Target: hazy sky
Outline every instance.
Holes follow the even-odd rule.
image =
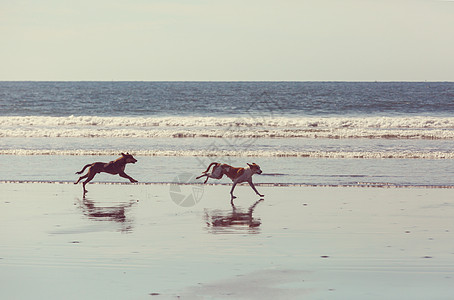
[[[430,0],[189,0],[108,0],[0,0],[0,80],[214,80],[272,80],[319,81],[323,80],[370,81],[454,81],[454,1]]]

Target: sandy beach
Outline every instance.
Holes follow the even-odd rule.
[[[0,298],[7,299],[451,299],[454,294],[454,208],[451,189],[385,188],[257,187],[266,197],[261,201],[248,186],[238,186],[234,208],[230,204],[227,186],[118,185],[104,184],[89,184],[86,198],[82,197],[81,187],[70,184],[28,183],[5,183],[0,185],[1,199]],[[177,204],[176,194],[195,196],[194,206],[184,207]]]

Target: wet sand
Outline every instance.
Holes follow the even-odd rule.
[[[82,187],[68,184],[28,183],[0,183],[0,299],[452,299],[454,295],[454,210],[453,193],[451,189],[387,188],[272,187],[257,187],[266,197],[261,201],[248,186],[237,186],[235,207],[230,206],[229,186],[122,185],[96,184],[89,185],[86,197],[82,197]]]

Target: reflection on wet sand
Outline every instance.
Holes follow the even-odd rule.
[[[232,210],[214,210],[210,211],[206,210],[205,213],[206,222],[209,232],[214,233],[232,233],[236,231],[240,231],[242,232],[247,231],[247,233],[259,233],[259,227],[261,223],[260,219],[254,218],[253,215],[254,210],[258,204],[265,199],[260,199],[251,206],[250,206],[246,212],[245,209],[237,208],[232,202]]]
[[[131,232],[133,228],[133,220],[128,212],[132,206],[137,205],[137,200],[131,200],[112,206],[101,206],[101,204],[91,199],[84,196],[82,200],[78,199],[79,208],[81,209],[84,215],[93,220],[98,221],[105,221],[117,223],[121,224],[119,231],[124,232]]]

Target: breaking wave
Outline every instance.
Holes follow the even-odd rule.
[[[233,150],[211,150],[135,150],[131,153],[138,156],[197,157],[217,157],[221,158],[230,157],[289,157],[312,158],[326,158],[349,159],[454,159],[454,152],[444,152],[436,151],[432,152],[412,151],[294,151],[262,150],[241,151]],[[82,156],[103,156],[117,155],[122,151],[121,149],[99,150],[80,149],[70,150],[44,149],[0,149],[0,155],[21,155],[25,156],[34,155],[59,155]]]
[[[54,117],[40,116],[0,116],[0,137],[80,137],[84,138],[97,137],[106,138],[110,137],[121,138],[190,138],[199,137],[222,138],[321,138],[336,139],[359,138],[384,139],[454,139],[454,117],[317,117],[288,117],[266,118],[248,116],[244,117],[109,117],[87,116]]]

